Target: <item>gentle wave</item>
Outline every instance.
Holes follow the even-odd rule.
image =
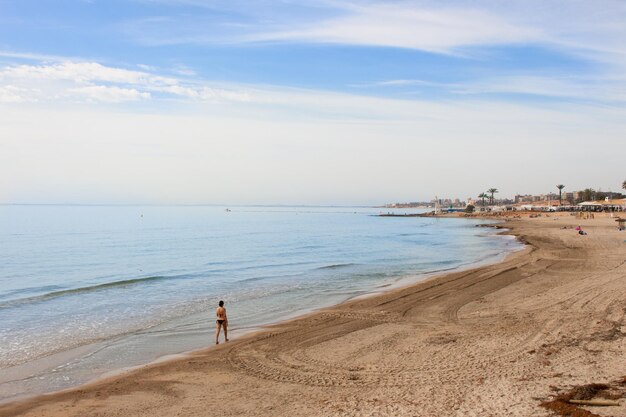
[[[26,304],[30,304],[57,298],[69,295],[91,292],[117,287],[129,286],[139,284],[144,282],[159,281],[168,279],[177,278],[176,276],[150,276],[152,277],[147,277],[132,279],[111,282],[89,286],[50,292],[45,294],[2,302],[0,304],[0,308],[13,307]]]
[[[333,264],[320,267],[316,268],[316,270],[336,269],[352,266],[357,265],[354,263],[342,263],[340,264]]]
[[[11,298],[17,295],[28,293],[36,291],[50,291],[62,289],[63,287],[56,285],[45,285],[47,286],[32,287],[28,287],[16,289],[12,290],[4,291],[0,297],[5,298]]]
[[[231,269],[230,271],[237,271],[258,270],[269,269],[274,268],[278,268],[307,265],[311,263],[311,261],[298,261],[296,262],[269,263],[259,264]]]
[[[248,278],[241,279],[235,282],[238,284],[247,284],[260,281],[269,280],[273,279],[273,280],[286,278],[289,277],[294,277],[302,274],[295,271],[293,273],[285,274],[279,275],[281,274],[266,275],[256,276]]]

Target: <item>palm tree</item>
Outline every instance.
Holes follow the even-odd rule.
[[[622,189],[626,189],[626,179],[622,184]]]
[[[562,190],[563,190],[565,186],[561,184],[560,184],[556,186],[559,191],[559,204],[561,207],[562,203]]]
[[[483,192],[484,193],[479,194],[477,197],[482,199],[482,205],[484,208],[485,204],[485,198],[486,198],[489,196]]]
[[[498,191],[496,188],[490,188],[490,189],[486,191],[491,194],[490,200],[490,204],[493,205],[494,203],[494,194],[499,192]]]

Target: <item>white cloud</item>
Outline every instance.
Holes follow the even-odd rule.
[[[5,86],[0,86],[0,103],[21,103],[37,101],[35,99],[31,98],[32,92],[26,89],[10,85]]]
[[[150,99],[150,93],[145,92],[141,92],[135,89],[124,88],[99,85],[95,85],[93,86],[89,86],[71,89],[70,92],[76,93],[92,100],[110,103],[118,103],[130,101],[135,101],[143,99]]]
[[[486,80],[473,81],[462,85],[458,84],[451,86],[451,90],[457,93],[466,94],[502,93],[523,94],[552,97],[581,99],[582,100],[613,102],[626,102],[626,79],[582,79],[578,77],[518,76],[496,77]]]
[[[25,60],[42,61],[46,61],[53,62],[57,61],[70,60],[66,57],[64,57],[53,55],[33,53],[28,53],[18,52],[12,51],[0,50],[0,57],[7,58],[12,58]]]
[[[372,85],[383,86],[396,86],[417,85],[431,85],[432,83],[422,80],[399,79],[395,80],[388,80],[375,83]]]
[[[173,68],[172,67],[172,72],[179,75],[188,77],[195,76],[197,75],[196,71],[186,66],[182,65],[178,65]]]
[[[370,107],[360,104],[372,100],[365,96],[354,96],[282,87],[208,83],[198,78],[167,76],[156,74],[148,66],[141,71],[109,66],[94,62],[60,62],[50,64],[44,63],[37,65],[16,65],[0,67],[0,102],[23,103],[27,102],[82,103],[87,99],[92,102],[113,103],[127,103],[176,99],[176,102],[199,103],[238,103],[262,111],[272,108],[281,108],[288,114],[307,114],[313,117],[392,119],[399,115],[385,109],[375,112],[369,112]],[[623,76],[593,78],[578,76],[536,76],[512,75],[507,77],[497,76],[458,83],[435,82],[415,79],[386,80],[355,87],[394,87],[396,92],[401,88],[419,88],[438,89],[458,97],[491,94],[523,94],[610,103],[626,101],[626,81]]]
[[[383,46],[416,49],[439,53],[456,53],[456,48],[479,45],[497,45],[536,41],[545,37],[539,28],[510,21],[507,17],[483,10],[479,7],[457,6],[443,6],[437,3],[421,2],[362,2],[358,4],[347,2],[326,1],[317,3],[290,2],[266,9],[273,11],[270,17],[264,8],[241,4],[237,7],[225,6],[231,16],[228,21],[217,20],[212,13],[184,17],[168,16],[145,17],[127,22],[123,27],[127,35],[141,43],[155,45],[194,44],[221,44],[267,42],[296,42]],[[210,9],[217,8],[215,3]]]
[[[450,53],[459,47],[481,45],[497,45],[536,41],[543,38],[541,31],[535,28],[512,24],[502,17],[480,10],[450,8],[444,9],[433,9],[383,4],[361,7],[354,7],[348,15],[334,18],[312,24],[302,28],[253,34],[241,39],[251,41],[298,41],[409,48],[441,53]]]
[[[488,78],[476,79],[462,83],[428,82],[430,81],[403,79],[382,81],[374,83],[354,86],[363,88],[376,87],[387,87],[391,88],[414,87],[418,89],[422,87],[439,89],[451,94],[462,95],[507,94],[519,94],[568,99],[576,99],[599,102],[626,102],[626,78],[604,76],[595,78],[579,76],[550,76],[513,75],[509,76],[495,76]]]
[[[125,69],[106,66],[93,62],[62,62],[62,63],[38,65],[25,65],[9,66],[0,71],[0,78],[42,79],[53,80],[67,80],[79,83],[83,83],[95,81],[128,84],[151,85],[174,85],[178,82],[172,78],[158,76],[142,71],[134,71]]]
[[[188,100],[218,102],[230,101],[241,102],[249,102],[254,100],[248,90],[238,87],[218,87],[210,86],[200,80],[192,80],[154,74],[146,66],[144,71],[131,70],[104,65],[94,62],[59,62],[49,64],[45,63],[37,65],[10,65],[0,69],[0,85],[3,101],[21,102],[33,100],[63,102],[87,97],[96,101],[117,103],[155,98],[180,98]],[[17,89],[29,92],[29,100],[17,93]]]
[[[157,68],[153,66],[145,64],[137,64],[137,67],[145,71],[148,71],[153,72],[157,70]]]
[[[197,100],[216,102],[223,101],[250,102],[252,101],[252,97],[250,93],[244,91],[230,90],[219,88],[214,88],[203,86],[196,86],[192,87],[177,85],[173,85],[165,87],[155,88],[155,91],[158,91],[168,93],[179,96]]]

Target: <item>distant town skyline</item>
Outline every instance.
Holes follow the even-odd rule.
[[[427,200],[444,195],[467,199],[495,186],[504,195],[548,193],[560,182],[570,191],[588,188],[618,191],[625,178],[623,148],[626,126],[626,7],[618,0],[590,2],[550,1],[344,1],[339,0],[274,2],[259,0],[222,2],[186,0],[63,0],[58,2],[0,1],[0,203],[253,204],[375,205],[393,201]]]
[[[494,200],[490,202],[490,193],[485,193],[485,195],[470,196],[465,199],[461,198],[444,196],[436,199],[420,201],[401,201],[384,204],[384,207],[392,208],[396,207],[400,208],[424,206],[433,206],[437,204],[444,207],[448,206],[457,208],[461,208],[467,205],[515,205],[530,203],[544,204],[548,203],[557,204],[562,203],[565,205],[575,204],[587,201],[601,200],[607,198],[616,198],[623,199],[625,194],[620,191],[606,191],[598,190],[588,187],[584,189],[573,191],[567,191],[563,186],[560,199],[558,192],[550,192],[543,194],[517,194],[513,196],[499,195],[499,190],[494,192]]]

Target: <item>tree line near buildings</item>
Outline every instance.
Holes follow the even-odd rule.
[[[564,199],[564,193],[565,185],[559,184],[555,186],[558,191],[558,197],[559,205],[568,204],[578,204],[585,201],[596,201],[603,200],[607,198],[612,199],[621,199],[626,198],[626,195],[618,192],[610,192],[597,191],[591,188],[587,188],[581,191],[569,193],[570,199]],[[487,199],[488,205],[503,204],[508,204],[511,200],[504,200],[496,201],[495,194],[500,191],[496,188],[491,188],[486,191],[478,195],[482,205],[484,208]],[[527,202],[536,201],[547,200],[552,200],[552,193],[549,194],[540,196],[517,196],[524,198],[524,197],[533,199]],[[626,181],[622,181],[622,189],[626,190]],[[518,201],[517,198],[515,202],[525,202],[527,201]],[[556,201],[556,193],[554,196]]]
[[[610,192],[612,191],[605,192],[601,191],[597,191],[591,188],[587,188],[583,190],[576,193],[577,197],[570,201],[566,201],[566,203],[572,203],[577,204],[586,201],[596,201],[603,200],[607,198],[612,199],[621,199],[626,198],[626,195],[618,192]],[[560,191],[559,196],[559,201],[561,205],[564,202]],[[622,184],[622,188],[625,189],[626,181]]]
[[[559,201],[559,205],[576,204],[586,201],[594,201],[603,200],[607,197],[614,199],[621,199],[626,198],[626,195],[618,192],[607,192],[597,191],[591,188],[587,188],[581,191],[570,193],[564,193],[565,185],[559,183],[556,187],[559,195],[550,193],[546,195],[538,196],[516,196],[519,197],[529,197],[533,199],[529,201],[520,201],[508,199],[502,199],[496,200],[495,195],[500,191],[496,188],[490,188],[484,192],[480,193],[478,197],[481,206],[501,204],[499,205],[508,205],[521,202],[527,202],[531,203],[539,200],[543,197],[543,201],[549,199],[553,201]],[[387,204],[381,207],[390,208],[436,207],[436,203],[434,199],[433,201]],[[438,200],[440,205],[446,205],[458,207],[462,207],[465,203],[457,199],[453,201],[449,199],[442,200]],[[626,181],[622,181],[622,189],[626,190]],[[473,210],[477,202],[468,205]],[[574,198],[569,199],[563,197],[569,194]]]
[[[484,207],[485,203],[485,199],[489,197],[489,204],[492,205],[495,203],[494,194],[500,192],[495,188],[491,188],[486,191],[490,194],[487,194],[483,192],[477,196],[482,200],[482,204]]]

